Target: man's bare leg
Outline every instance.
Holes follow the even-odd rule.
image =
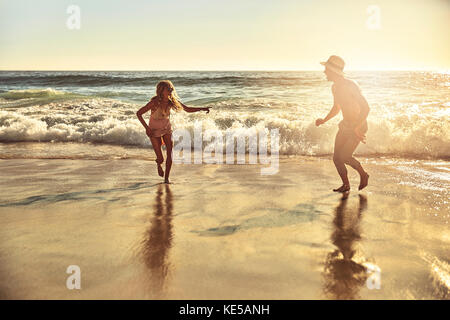
[[[359,140],[352,138],[346,142],[342,149],[342,154],[344,163],[349,165],[359,173],[360,177],[360,184],[358,189],[361,190],[367,186],[368,184],[368,180],[369,176],[367,172],[366,173],[359,161],[357,160],[353,157],[353,153],[356,149],[359,143]]]
[[[346,163],[356,170],[357,170],[360,176],[360,184],[358,188],[358,190],[362,190],[364,188],[368,185],[369,174],[364,170],[359,161],[358,161],[353,157],[351,157]]]
[[[350,184],[348,179],[347,170],[344,163],[340,158],[338,155],[337,158],[335,156],[333,159],[335,165],[339,175],[340,175],[343,185],[338,188],[332,190],[335,192],[346,192],[350,190]]]
[[[335,192],[346,192],[350,190],[350,184],[348,178],[347,171],[342,154],[343,150],[347,140],[347,137],[340,131],[338,131],[335,140],[334,153],[333,157],[333,161],[340,177],[343,183],[344,184],[340,187],[332,190]]]

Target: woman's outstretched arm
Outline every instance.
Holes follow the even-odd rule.
[[[193,112],[206,111],[206,113],[209,113],[210,109],[209,107],[202,108],[194,107],[189,107],[180,102],[184,110],[185,111],[191,113]]]

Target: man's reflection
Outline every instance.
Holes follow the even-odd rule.
[[[338,248],[328,254],[325,263],[324,276],[325,280],[324,291],[326,295],[333,299],[353,299],[358,298],[360,289],[367,279],[366,269],[362,264],[363,258],[358,256],[356,246],[361,238],[360,231],[360,222],[362,214],[367,207],[367,199],[363,195],[359,195],[359,205],[355,208],[347,208],[348,193],[345,193],[335,211],[335,217],[333,221],[333,232],[331,237],[332,243]]]
[[[169,268],[170,264],[168,260],[168,255],[173,236],[172,231],[172,195],[168,184],[162,185],[158,185],[150,228],[146,231],[142,246],[144,261],[150,271],[149,277],[150,277],[151,290],[155,298],[161,297],[164,293],[165,283],[168,276]],[[165,200],[162,199],[165,192]]]

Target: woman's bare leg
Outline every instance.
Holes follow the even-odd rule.
[[[156,162],[157,163],[158,175],[162,177],[164,176],[164,172],[161,166],[161,165],[164,160],[161,148],[161,138],[159,137],[151,137],[150,139],[154,150],[157,157]]]
[[[172,164],[172,152],[173,146],[172,137],[171,133],[170,133],[163,136],[164,142],[166,146],[166,150],[167,154],[166,159],[165,181],[165,183],[170,183],[169,181],[169,177]]]

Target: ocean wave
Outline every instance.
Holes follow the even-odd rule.
[[[69,92],[60,91],[52,88],[48,88],[46,89],[38,89],[16,90],[11,90],[6,92],[0,93],[0,98],[7,100],[33,99],[40,98],[45,98],[62,97],[66,96],[67,97],[72,97],[76,94]]]
[[[121,92],[109,90],[97,91],[87,94],[81,94],[73,92],[63,91],[51,88],[41,89],[11,90],[0,93],[0,107],[16,107],[29,106],[35,104],[44,104],[59,101],[75,99],[83,99],[92,100],[105,98],[108,99],[118,99],[129,96],[131,102],[134,99],[142,100],[144,103],[150,99],[151,94],[146,94],[134,92]],[[186,99],[185,103],[198,106],[209,105],[214,105],[215,108],[224,109],[251,109],[251,110],[268,108],[289,107],[295,106],[296,104],[281,101],[274,98],[270,99],[266,98],[251,98],[245,99],[234,97],[220,96],[222,97],[211,97],[192,99]]]
[[[52,102],[59,101],[70,100],[78,98],[86,98],[85,96],[71,92],[61,91],[50,88],[46,89],[38,89],[16,90],[11,90],[4,92],[0,93],[0,108],[10,108],[25,107],[29,106],[47,104]]]
[[[136,73],[132,76],[125,74],[119,75],[81,74],[40,74],[36,76],[24,75],[6,75],[0,73],[0,81],[6,85],[15,86],[48,86],[52,87],[65,86],[87,86],[92,87],[121,85],[119,86],[145,86],[154,87],[156,83],[163,79],[164,75],[146,76],[136,76]],[[167,74],[165,78],[171,80],[176,85],[186,86],[208,84],[222,85],[227,84],[232,86],[251,85],[256,85],[265,87],[270,86],[301,85],[311,85],[319,82],[323,82],[320,77],[314,78],[303,76],[282,76],[278,75],[270,76],[257,76],[250,74],[235,75],[225,76],[197,75],[193,77],[191,75],[185,76],[181,76],[173,74]]]
[[[150,147],[149,140],[135,115],[138,106],[113,100],[103,99],[93,99],[86,101],[69,101],[51,103],[46,105],[22,108],[11,111],[0,110],[0,142],[63,142],[96,143],[130,146]],[[203,131],[210,130],[219,132],[225,137],[227,133],[239,137],[248,136],[266,129],[278,129],[280,137],[280,154],[289,155],[327,155],[332,153],[337,126],[334,122],[320,127],[314,125],[315,115],[302,116],[294,111],[276,110],[264,112],[213,109],[209,115],[177,113],[172,116],[172,129],[186,129],[194,137],[195,126],[201,123]],[[450,139],[448,110],[440,110],[440,112],[425,114],[421,113],[392,115],[385,118],[372,113],[369,119],[369,130],[367,134],[367,144],[360,144],[356,153],[362,155],[386,155],[410,157],[422,159],[427,158],[450,159]],[[203,141],[204,147],[211,142]]]

